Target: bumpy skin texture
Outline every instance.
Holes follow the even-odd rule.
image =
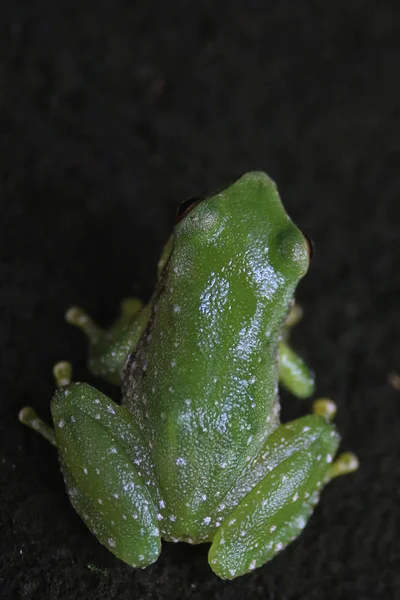
[[[263,442],[278,424],[279,406],[277,391],[277,344],[296,284],[309,265],[305,239],[285,213],[273,182],[261,173],[253,173],[244,177],[226,191],[199,204],[175,227],[173,251],[163,273],[154,299],[153,314],[146,332],[128,363],[123,380],[124,401],[133,413],[145,438],[151,445],[151,454],[165,507],[160,510],[162,532],[167,539],[180,538],[197,542],[213,539],[217,520],[207,521],[245,466],[247,457],[256,455]]]
[[[285,213],[274,183],[263,173],[248,173],[223,192],[195,204],[182,216],[160,259],[158,286],[149,304],[141,309],[136,300],[123,303],[121,316],[110,331],[101,331],[81,309],[71,309],[66,318],[86,331],[91,344],[89,368],[109,381],[122,383],[123,403],[121,407],[85,383],[69,383],[67,363],[55,369],[60,388],[52,402],[54,433],[25,412],[20,419],[43,433],[58,449],[70,501],[94,534],[117,556],[131,565],[144,567],[157,560],[161,539],[194,543],[211,542],[209,561],[212,568],[222,578],[234,578],[264,564],[300,533],[312,511],[322,485],[335,475],[354,469],[354,463],[339,461],[331,466],[340,439],[329,421],[334,405],[322,399],[312,415],[279,426],[278,380],[301,398],[313,392],[313,376],[286,342],[291,319],[285,325],[298,281],[307,271],[309,258],[306,239]]]

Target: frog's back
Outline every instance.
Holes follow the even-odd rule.
[[[281,327],[299,277],[280,269],[282,261],[274,259],[272,250],[290,235],[301,235],[285,214],[272,182],[263,174],[249,174],[223,193],[205,201],[188,214],[176,228],[172,252],[160,280],[149,325],[126,369],[124,384],[125,399],[135,415],[148,443],[161,491],[160,524],[166,538],[179,537],[199,541],[209,538],[224,515],[223,498],[248,460],[254,456],[265,438],[277,426],[279,413],[277,390],[277,347]],[[266,205],[263,213],[259,205]]]

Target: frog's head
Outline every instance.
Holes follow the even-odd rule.
[[[263,172],[250,172],[243,176],[226,190],[204,199],[195,198],[182,203],[178,209],[174,240],[174,247],[177,257],[195,269],[206,265],[218,272],[218,265],[235,264],[235,268],[241,267],[255,270],[259,269],[259,276],[267,276],[271,269],[280,276],[286,287],[293,288],[308,270],[311,251],[309,242],[288,216],[282,204],[275,183]]]

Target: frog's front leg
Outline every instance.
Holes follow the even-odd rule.
[[[338,448],[339,436],[328,420],[334,412],[332,401],[316,401],[314,414],[280,426],[268,439],[259,455],[252,460],[222,504],[226,508],[232,508],[216,532],[209,553],[209,563],[216,574],[223,578],[232,579],[263,565],[299,535],[311,514],[323,485],[336,476],[356,470],[358,463],[356,457],[348,452],[339,457],[336,462],[331,462]]]
[[[279,383],[296,396],[300,398],[307,398],[313,394],[315,380],[314,375],[301,357],[297,355],[289,345],[288,340],[291,328],[297,324],[301,319],[303,315],[303,311],[298,304],[294,304],[291,309],[288,315],[283,332],[283,336],[279,345]]]
[[[128,298],[121,303],[121,315],[110,329],[104,330],[97,326],[84,310],[78,307],[71,307],[66,314],[66,321],[82,329],[89,339],[89,352],[88,367],[91,372],[114,384],[120,384],[122,371],[129,355],[135,348],[148,322],[150,309],[142,306],[141,302],[134,298]]]
[[[28,406],[20,412],[20,420],[40,433],[57,447],[68,494],[74,508],[101,543],[120,559],[133,566],[145,567],[153,563],[160,556],[161,542],[155,505],[158,495],[155,479],[137,427],[127,409],[118,405],[94,388],[84,383],[67,383],[71,370],[68,363],[58,363],[54,371],[60,387],[52,399],[51,409],[54,426],[54,431],[42,422]]]

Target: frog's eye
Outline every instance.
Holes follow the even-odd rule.
[[[303,233],[304,237],[305,237],[306,243],[309,259],[309,263],[311,263],[315,252],[315,245],[313,241],[308,235]]]
[[[178,223],[194,208],[204,199],[200,197],[192,197],[185,200],[180,203],[177,209],[176,216],[176,223]]]

